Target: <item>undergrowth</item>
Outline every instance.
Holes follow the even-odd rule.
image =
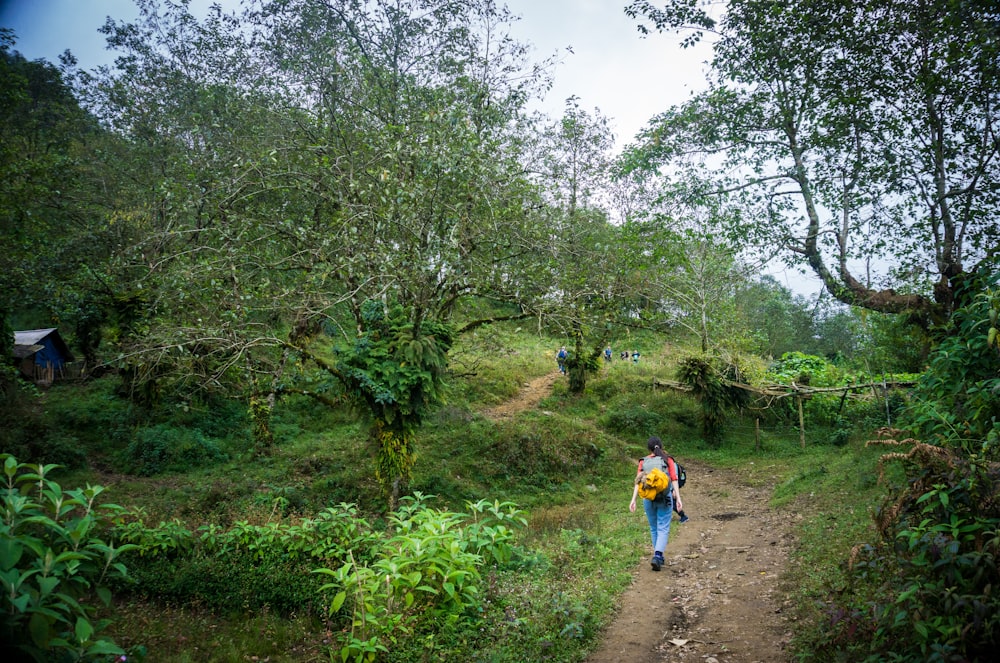
[[[749,483],[778,486],[773,504],[818,515],[826,527],[798,568],[822,575],[847,548],[818,546],[842,530],[852,542],[872,486],[854,494],[855,504],[831,518],[866,474],[850,459],[860,453],[856,442],[834,447],[826,430],[810,429],[810,445],[801,450],[796,429],[768,428],[755,440],[753,420],[732,417],[722,445],[710,448],[701,438],[698,408],[687,395],[654,387],[654,377],[672,379],[673,354],[658,354],[652,339],[631,339],[644,352],[640,362],[603,362],[582,396],[571,395],[562,381],[539,407],[508,420],[492,422],[479,412],[514,396],[528,380],[553,371],[556,340],[539,339],[519,329],[476,336],[458,344],[447,401],[421,429],[409,491],[427,511],[425,516],[390,514],[372,477],[372,451],[364,428],[350,411],[329,409],[297,395],[281,401],[272,420],[277,445],[266,458],[251,453],[244,414],[228,406],[210,416],[199,406],[152,418],[112,406],[105,415],[95,405],[113,392],[99,383],[85,388],[91,403],[68,419],[80,428],[80,446],[108,470],[108,490],[130,510],[114,532],[119,541],[138,546],[128,563],[136,584],[117,583],[111,635],[125,647],[147,646],[153,659],[167,663],[196,660],[366,660],[577,661],[597,643],[601,628],[613,617],[616,597],[630,584],[632,567],[645,542],[645,530],[623,516],[637,459],[645,454],[645,439],[654,433],[669,441],[671,454],[739,471]],[[468,505],[506,504],[524,514],[525,525],[501,533],[469,528]],[[365,532],[364,543],[320,536],[312,524],[326,513],[331,523],[353,523]],[[151,471],[120,474],[131,446]],[[148,464],[158,444],[174,453],[155,468]],[[801,586],[802,599],[818,596],[821,577]],[[457,575],[430,583],[429,568],[452,569]],[[91,429],[95,426],[117,431],[109,444]],[[86,480],[92,470],[78,469],[63,477]],[[201,440],[198,453],[185,452],[185,440]],[[813,539],[806,520],[801,535],[808,548]],[[436,558],[448,554],[424,569],[416,560]],[[60,412],[73,412],[70,396]]]

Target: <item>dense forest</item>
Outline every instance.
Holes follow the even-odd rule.
[[[186,0],[138,0],[135,22],[109,20],[101,30],[117,56],[114,65],[83,71],[68,51],[58,63],[23,58],[14,32],[0,27],[0,347],[0,445],[5,471],[0,535],[1,631],[5,661],[224,660],[480,661],[583,660],[612,614],[630,569],[615,551],[638,540],[615,522],[603,490],[627,484],[649,434],[675,441],[675,453],[753,474],[753,458],[778,458],[786,491],[825,487],[800,534],[795,654],[801,660],[989,661],[1000,637],[1000,319],[1000,14],[993,1],[730,0],[723,9],[690,0],[622,6],[650,40],[669,32],[713,44],[707,90],[657,115],[624,147],[616,146],[606,117],[570,98],[556,119],[530,110],[551,84],[552,64],[510,35],[515,16],[493,0],[252,0],[196,18]],[[497,420],[482,414],[554,368],[556,347],[570,352],[544,412]],[[74,361],[40,381],[14,332],[54,328],[65,340]],[[766,274],[780,264],[819,277],[824,293],[806,299]],[[168,659],[150,621],[189,631],[191,649]],[[811,537],[808,524],[830,519],[847,489],[865,507],[828,525],[835,536]],[[232,650],[200,659],[220,639]]]

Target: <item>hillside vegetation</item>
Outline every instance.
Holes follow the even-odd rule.
[[[714,34],[706,91],[658,114],[627,146],[616,145],[611,120],[570,96],[559,118],[535,112],[558,68],[517,37],[516,16],[493,0],[245,0],[196,11],[189,0],[136,0],[135,15],[102,26],[114,64],[85,72],[67,52],[58,65],[20,55],[13,32],[0,26],[0,351],[0,444],[5,480],[0,538],[0,630],[4,660],[106,660],[576,661],[593,649],[630,577],[628,550],[643,549],[644,532],[621,513],[647,436],[660,435],[674,454],[768,489],[772,507],[801,515],[787,586],[796,655],[802,661],[991,661],[1000,637],[1000,465],[1000,158],[1000,63],[995,0],[954,3],[729,0],[726,4],[635,0],[624,10],[646,31],[680,32],[684,46]],[[770,275],[787,268],[815,276],[823,291],[806,298]],[[515,408],[521,389],[537,378],[552,384],[551,392]],[[55,329],[72,352],[50,354],[39,342]]]
[[[372,452],[354,413],[319,408],[303,397],[291,398],[277,411],[273,454],[254,455],[245,413],[224,401],[168,407],[139,423],[129,403],[116,396],[112,378],[53,388],[34,401],[52,446],[33,447],[77,469],[50,469],[43,478],[63,486],[103,485],[96,503],[117,503],[86,534],[116,547],[121,573],[107,574],[79,592],[78,601],[99,585],[111,590],[107,607],[82,603],[82,613],[101,635],[109,637],[132,658],[164,661],[243,660],[417,660],[459,657],[482,661],[578,660],[597,643],[601,627],[613,617],[616,596],[630,584],[631,549],[642,548],[646,533],[623,516],[635,466],[649,434],[661,435],[675,455],[738,471],[745,481],[773,487],[772,506],[802,514],[794,565],[786,576],[789,596],[800,618],[799,648],[806,659],[835,645],[826,623],[843,589],[863,583],[843,562],[859,558],[854,546],[875,540],[872,517],[887,491],[879,475],[904,481],[901,469],[878,462],[885,450],[864,444],[884,422],[886,402],[881,399],[850,400],[839,418],[824,418],[817,403],[805,448],[800,447],[795,413],[766,413],[757,435],[758,413],[732,414],[720,446],[701,440],[700,407],[689,394],[654,388],[654,378],[671,378],[684,351],[650,336],[640,337],[641,362],[613,360],[592,377],[584,395],[572,395],[563,379],[537,408],[494,422],[481,414],[487,406],[512,399],[530,378],[552,372],[555,342],[508,329],[490,349],[471,343],[463,350],[476,359],[477,371],[448,380],[448,399],[422,429],[411,482],[398,510],[390,513],[371,471]]]

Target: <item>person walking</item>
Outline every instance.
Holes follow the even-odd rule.
[[[613,351],[610,345],[605,348],[604,353],[605,363],[611,363],[613,355]]]
[[[556,355],[558,368],[562,374],[566,375],[566,360],[568,356],[568,353],[565,346],[562,346],[559,350]]]
[[[669,485],[656,494],[655,499],[643,498],[643,506],[650,529],[653,552],[651,566],[653,571],[659,571],[664,563],[664,551],[667,546],[674,507],[683,512],[683,504],[678,487],[676,463],[663,451],[661,438],[652,435],[646,444],[650,454],[639,460],[636,479],[632,497],[629,507],[630,513],[635,511],[641,483],[644,477],[649,475],[653,470],[658,468],[669,477]]]

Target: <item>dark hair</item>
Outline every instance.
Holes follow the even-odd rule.
[[[656,436],[651,436],[647,442],[647,447],[649,451],[663,460],[665,465],[667,462],[667,456],[662,448],[662,442],[660,438]]]

